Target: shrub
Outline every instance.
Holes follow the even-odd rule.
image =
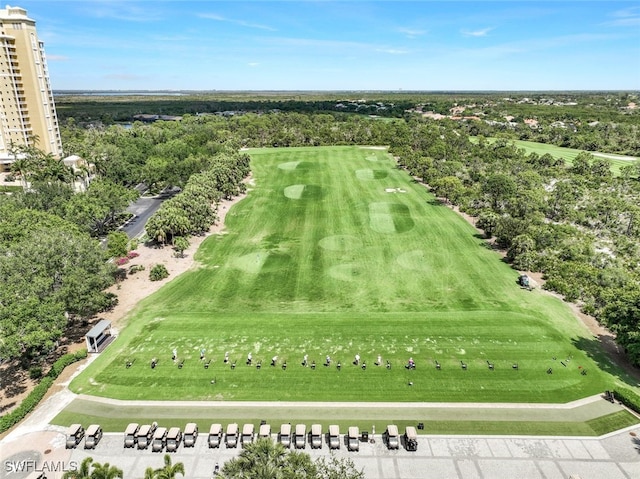
[[[54,379],[58,377],[61,372],[69,365],[79,360],[83,359],[87,357],[87,351],[83,349],[74,354],[69,353],[62,356],[57,360],[54,363],[48,375]]]
[[[141,271],[144,271],[145,269],[144,265],[133,265],[129,267],[129,269],[128,273],[131,275]]]
[[[164,265],[160,264],[156,264],[150,271],[150,273],[149,277],[151,281],[158,281],[166,278],[170,275],[167,269]]]
[[[129,251],[127,254],[127,258],[131,259],[135,258],[139,256],[139,253],[134,251]]]
[[[29,375],[30,379],[37,379],[41,377],[42,377],[42,367],[38,365],[34,365],[29,368]]]
[[[122,266],[128,263],[129,262],[129,258],[125,257],[120,257],[115,260],[115,264],[118,266]]]
[[[77,360],[81,360],[87,358],[88,354],[88,353],[87,349],[82,349],[78,351],[73,355],[75,356]]]
[[[640,395],[629,389],[620,388],[613,391],[615,399],[621,402],[622,404],[636,412],[640,413]]]
[[[109,257],[121,257],[126,255],[128,251],[128,247],[129,239],[126,233],[119,231],[113,231],[108,234],[107,239],[107,252]]]

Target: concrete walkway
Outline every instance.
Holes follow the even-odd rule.
[[[636,427],[599,438],[471,436],[419,436],[417,452],[408,452],[403,448],[393,451],[387,450],[379,434],[373,436],[374,442],[361,442],[359,452],[349,452],[343,443],[336,457],[353,459],[357,468],[364,470],[366,479],[566,479],[572,475],[585,479],[637,479],[640,475],[640,443],[633,434],[640,435],[640,428]],[[61,479],[64,470],[76,468],[86,456],[99,463],[107,462],[123,469],[125,479],[143,477],[146,467],[159,468],[163,462],[162,454],[155,454],[148,450],[124,449],[122,433],[107,433],[95,450],[87,451],[81,448],[70,450],[64,449],[64,433],[50,431],[30,433],[21,437],[20,441],[3,442],[1,478],[14,479],[36,478],[43,469],[48,479]],[[186,477],[197,479],[210,479],[216,463],[220,465],[239,454],[240,448],[208,449],[205,432],[201,433],[194,448],[180,447],[176,453],[172,453],[172,461],[184,463]],[[331,455],[325,442],[320,450],[304,449],[313,459]],[[28,470],[17,471],[21,467]]]
[[[274,423],[291,422],[322,422],[326,424],[328,420],[337,421],[344,423],[349,421],[368,429],[373,422],[382,427],[389,422],[395,423],[441,421],[453,422],[460,421],[487,422],[509,421],[516,422],[584,422],[621,411],[622,407],[618,404],[612,404],[598,395],[565,404],[445,403],[317,402],[287,402],[187,401],[124,401],[83,395],[79,395],[64,407],[66,414],[92,417],[91,421],[103,423],[102,418],[111,418],[115,414],[125,422],[179,421],[214,422],[226,422],[242,420],[249,422],[268,420]]]

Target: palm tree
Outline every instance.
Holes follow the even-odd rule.
[[[64,473],[62,477],[64,479],[91,479],[91,475],[90,468],[93,461],[92,457],[86,457],[82,462],[79,468],[75,470],[70,470]]]
[[[279,443],[274,443],[270,438],[263,438],[251,444],[246,444],[239,456],[225,463],[219,475],[221,479],[288,479],[329,477],[333,478],[354,479],[364,479],[364,473],[357,470],[351,460],[339,459],[333,456],[328,460],[324,459],[313,461],[310,455],[304,452],[290,451]]]
[[[156,474],[155,470],[151,467],[147,467],[145,471],[145,474],[143,479],[154,479],[156,478]]]
[[[317,477],[317,468],[315,463],[311,459],[310,455],[302,452],[295,451],[291,451],[287,456],[285,469],[284,470],[284,477],[308,477],[312,478]]]
[[[51,182],[55,182],[68,184],[72,184],[74,179],[74,173],[72,168],[65,165],[63,161],[55,159],[51,154],[47,154],[39,159],[40,167],[39,171],[34,174],[35,178],[40,181]]]
[[[258,479],[277,479],[283,477],[284,468],[287,463],[288,451],[281,443],[274,443],[271,439],[265,438],[257,441],[251,444],[247,444],[239,456],[227,462],[223,467],[221,473],[221,477],[225,479],[245,478]]]
[[[10,171],[15,175],[20,177],[23,188],[26,190],[28,185],[27,180],[29,172],[29,161],[25,158],[16,158],[10,166]]]
[[[117,479],[115,478],[123,479],[123,471],[115,466],[112,466],[108,463],[103,464],[97,463],[93,463],[93,470],[91,474],[91,479]]]
[[[184,476],[185,475],[183,463],[179,462],[173,465],[172,464],[171,456],[165,453],[164,458],[165,467],[155,470],[155,479],[175,479],[177,474],[179,473]],[[146,472],[145,477],[146,479]]]
[[[77,165],[77,170],[75,173],[77,178],[81,180],[83,187],[84,192],[88,189],[92,174],[93,174],[93,166],[85,160]]]

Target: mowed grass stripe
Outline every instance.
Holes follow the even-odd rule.
[[[388,424],[397,424],[402,431],[408,425],[414,426],[418,422],[425,422],[425,434],[444,434],[557,435],[596,436],[637,424],[637,418],[627,411],[605,402],[592,403],[570,409],[539,409],[535,408],[517,409],[507,407],[495,408],[461,408],[447,407],[419,408],[360,407],[361,405],[333,407],[319,404],[313,407],[296,406],[254,407],[233,406],[215,407],[186,406],[176,407],[155,405],[143,406],[124,404],[110,405],[76,398],[65,410],[54,418],[51,423],[64,426],[77,422],[84,424],[100,424],[107,432],[122,432],[130,422],[147,423],[155,421],[166,427],[183,427],[186,422],[196,422],[205,432],[211,423],[218,422],[224,425],[234,422],[242,424],[252,423],[257,427],[263,420],[271,425],[276,432],[283,423],[321,424],[325,431],[330,424],[338,424],[343,431],[354,425],[371,432],[372,425],[379,432],[384,430]]]
[[[519,148],[524,149],[527,154],[535,153],[541,156],[545,154],[549,154],[554,157],[564,159],[570,166],[577,155],[583,152],[589,153],[594,155],[596,159],[608,159],[611,163],[611,171],[615,176],[619,176],[621,167],[632,164],[632,162],[640,160],[640,158],[635,157],[595,152],[588,151],[537,142],[521,140],[510,140],[509,141]],[[489,137],[485,140],[492,141],[496,141],[496,138]],[[477,137],[470,137],[471,140],[477,142]]]
[[[253,400],[257,387],[273,400],[296,400],[303,391],[317,401],[356,401],[370,397],[385,398],[384,390],[400,391],[405,401],[442,400],[444,390],[449,401],[465,401],[471,392],[479,389],[488,398],[508,397],[512,401],[545,402],[552,393],[567,400],[579,393],[597,374],[581,376],[579,366],[586,368],[588,364],[571,359],[565,367],[548,355],[546,349],[555,342],[541,325],[533,323],[511,332],[482,326],[494,313],[474,313],[465,314],[417,315],[405,320],[400,314],[346,315],[337,318],[330,314],[278,315],[267,314],[237,315],[219,319],[208,330],[208,339],[203,341],[202,324],[207,321],[204,315],[182,315],[179,323],[164,320],[153,323],[115,359],[115,366],[99,374],[93,381],[94,387],[108,385],[112,397],[143,400],[149,393],[145,386],[180,391],[180,399],[208,399]],[[152,372],[146,361],[135,363],[130,369],[123,368],[128,358],[148,358],[157,351],[166,351]],[[420,322],[441,334],[416,338],[415,322]],[[304,350],[317,365],[316,371],[302,367],[300,350]],[[252,351],[254,363],[263,360],[262,370],[245,366],[246,351]],[[353,351],[357,351],[368,365],[365,371],[352,365]],[[181,370],[169,359],[174,346],[185,363]],[[374,365],[378,353],[392,362],[392,370]],[[206,370],[199,358],[200,347],[205,348],[212,362]],[[571,353],[572,347],[563,348],[557,345],[553,353],[563,360]],[[417,369],[409,372],[403,366],[408,356],[416,357]],[[230,362],[238,362],[235,371],[221,359],[230,350]],[[321,366],[328,353],[334,362],[331,367]],[[268,365],[274,354],[279,356],[278,366],[273,368]],[[289,383],[296,388],[278,389],[283,382]],[[551,378],[546,373],[548,366],[556,370]],[[531,391],[532,381],[539,382],[536,391]],[[335,366],[339,360],[343,366],[339,372]],[[460,361],[467,363],[467,370],[462,370]],[[494,363],[494,370],[489,370],[487,361]],[[280,367],[285,360],[288,366],[286,371]],[[440,371],[435,368],[436,360],[442,365]],[[512,369],[516,361],[520,369]],[[515,317],[526,322],[526,317]]]
[[[206,239],[196,256],[202,267],[185,273],[138,306],[117,341],[71,385],[75,391],[127,399],[306,400],[337,401],[472,401],[563,402],[606,390],[609,380],[577,345],[587,342],[585,330],[558,299],[516,287],[517,274],[486,247],[470,225],[409,178],[384,151],[350,147],[251,150],[255,187],[227,214],[227,233]],[[371,211],[391,217],[395,231],[380,232],[371,226]],[[261,370],[243,365],[248,353],[264,362]],[[366,372],[350,364],[356,352],[369,364]],[[169,360],[174,347],[186,362],[181,370]],[[359,179],[357,172],[371,167],[387,173]],[[372,366],[378,354],[393,364],[392,370]],[[314,372],[299,365],[304,354],[319,365]],[[239,364],[235,370],[221,363],[226,351]],[[213,363],[205,370],[198,357],[202,347]],[[402,366],[413,356],[419,368],[410,372]],[[267,367],[273,355],[279,356],[278,368]],[[161,361],[153,372],[148,362],[156,356]],[[327,354],[333,359],[332,367],[321,367]],[[290,185],[301,185],[295,195],[286,194]],[[341,372],[334,369],[338,359],[344,364]],[[286,358],[289,366],[285,372],[279,367]],[[134,358],[134,367],[127,369],[123,365]],[[442,364],[442,370],[435,370],[435,360]],[[462,370],[460,361],[468,363],[468,370]],[[490,372],[487,361],[496,365]]]

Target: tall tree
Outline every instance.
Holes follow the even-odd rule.
[[[431,184],[436,195],[442,197],[447,201],[456,205],[464,192],[464,187],[460,179],[454,176],[447,176],[437,180]]]
[[[9,358],[42,350],[48,350],[61,335],[67,320],[64,314],[87,316],[110,307],[114,301],[103,290],[113,282],[113,266],[104,262],[104,253],[97,242],[75,232],[52,228],[34,228],[30,235],[14,243],[0,245],[0,272],[3,282],[0,294],[0,355]]]
[[[501,210],[504,206],[504,202],[516,194],[517,189],[515,181],[508,175],[501,173],[496,173],[488,176],[482,184],[483,191],[489,198],[492,209],[497,212]]]

